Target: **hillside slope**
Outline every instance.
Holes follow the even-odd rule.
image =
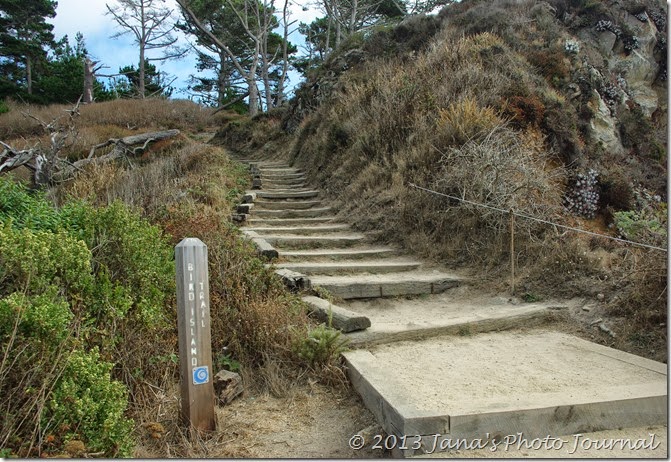
[[[614,339],[604,334],[599,341],[665,361],[667,252],[618,242],[518,217],[522,215],[662,248],[666,247],[666,209],[667,167],[666,5],[658,1],[592,1],[476,0],[450,5],[434,16],[408,18],[395,27],[381,28],[352,38],[303,84],[286,110],[257,118],[253,123],[231,123],[216,138],[235,149],[275,158],[282,154],[299,167],[339,206],[340,217],[350,220],[359,230],[374,231],[381,242],[397,242],[410,250],[448,265],[470,268],[490,290],[508,290],[511,254],[510,213],[515,211],[513,260],[516,266],[516,294],[531,300],[552,296],[582,296],[593,298],[616,326]],[[441,194],[468,201],[450,200]]]

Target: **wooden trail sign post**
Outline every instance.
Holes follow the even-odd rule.
[[[181,415],[183,422],[198,430],[213,431],[216,426],[214,407],[215,400],[213,382],[210,323],[210,311],[207,246],[197,238],[185,238],[175,247],[176,265],[177,304],[180,369],[181,391]]]

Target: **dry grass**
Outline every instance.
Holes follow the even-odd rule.
[[[217,124],[223,120],[224,114],[213,115],[213,110],[198,105],[190,101],[184,100],[147,99],[143,100],[117,100],[81,106],[81,115],[77,120],[77,129],[102,126],[99,133],[103,138],[106,127],[113,126],[117,129],[124,128],[128,130],[143,129],[176,129],[199,131]],[[10,112],[0,115],[0,137],[3,141],[43,134],[40,124],[25,114],[29,114],[47,123],[67,115],[66,111],[73,106],[62,105],[38,106],[9,101]]]

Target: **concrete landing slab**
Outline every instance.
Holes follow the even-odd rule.
[[[410,299],[402,298],[366,300],[350,300],[343,302],[340,306],[369,317],[372,325],[368,331],[352,334],[349,338],[352,346],[360,347],[405,340],[413,340],[448,334],[457,335],[469,335],[497,330],[508,330],[524,326],[528,327],[545,323],[552,313],[572,307],[580,301],[525,303],[511,300],[507,297],[479,295],[467,286],[461,286],[445,293]]]
[[[455,275],[436,271],[429,272],[423,271],[412,271],[408,272],[383,274],[371,274],[347,276],[315,276],[310,278],[314,286],[319,286],[327,290],[334,296],[347,299],[389,297],[409,295],[437,294],[458,286],[462,283],[462,278]]]
[[[572,435],[561,435],[556,441],[546,445],[533,440],[526,440],[513,441],[499,445],[495,449],[491,444],[481,449],[458,449],[447,452],[435,452],[418,455],[412,458],[417,459],[455,458],[464,459],[531,459],[649,459],[663,459],[668,460],[668,430],[666,426],[658,425],[583,433]]]
[[[420,452],[430,452],[435,434],[439,434],[438,445],[448,440],[481,438],[486,441],[495,438],[500,440],[519,433],[528,439],[647,425],[667,425],[667,367],[663,364],[586,341],[564,333],[539,330],[527,332],[501,332],[462,337],[438,337],[418,342],[401,342],[344,353],[352,383],[388,434],[422,436]],[[412,449],[402,455],[414,455]]]

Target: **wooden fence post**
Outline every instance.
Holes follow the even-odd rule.
[[[510,211],[510,256],[511,278],[511,283],[510,281],[511,289],[511,295],[515,295],[515,249],[514,244],[515,222],[515,215],[512,209]]]
[[[177,303],[181,392],[181,415],[183,422],[198,430],[212,431],[216,429],[214,406],[215,401],[213,383],[210,323],[210,311],[207,246],[197,238],[185,238],[175,247],[176,265]]]

